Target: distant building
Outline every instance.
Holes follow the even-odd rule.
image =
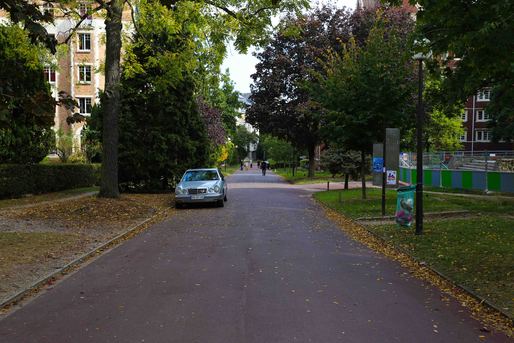
[[[465,111],[462,117],[463,126],[465,133],[459,138],[464,146],[464,150],[469,152],[482,151],[491,151],[514,150],[514,143],[498,142],[496,143],[492,142],[492,130],[487,126],[490,119],[486,109],[491,97],[491,88],[486,88],[479,91],[475,94],[467,98]],[[357,9],[365,9],[374,8],[380,5],[380,0],[357,0]],[[409,0],[403,0],[401,8],[412,15],[414,19],[416,18],[417,8],[409,4]],[[450,67],[454,67],[457,61],[451,61]]]
[[[467,98],[465,111],[462,117],[463,126],[466,132],[459,138],[464,145],[465,151],[469,151],[473,152],[478,151],[489,151],[514,150],[514,143],[498,142],[492,142],[492,132],[488,125],[490,117],[486,110],[486,109],[491,97],[491,91],[488,87],[479,91],[474,95]]]
[[[241,116],[236,119],[236,124],[244,126],[249,132],[254,132],[258,134],[258,130],[254,128],[251,124],[247,123],[245,119],[246,106],[251,104],[249,97],[252,94],[248,93],[241,93],[239,96],[239,101],[245,105],[241,108],[240,112]],[[248,153],[247,158],[252,162],[257,160],[256,152],[257,150],[258,142],[254,144],[250,143],[248,149]]]
[[[91,115],[92,106],[98,101],[99,93],[104,88],[105,80],[103,69],[105,58],[105,19],[102,13],[96,13],[89,16],[81,23],[75,33],[73,30],[78,22],[76,17],[65,16],[62,10],[54,7],[52,3],[40,1],[42,11],[52,11],[54,15],[54,23],[45,26],[49,34],[54,35],[58,43],[67,47],[64,52],[59,48],[58,58],[55,62],[55,66],[45,66],[44,74],[51,87],[53,98],[58,99],[59,92],[64,91],[77,102],[78,108],[75,108],[74,113],[79,113],[87,117]],[[80,136],[84,123],[68,124],[66,120],[72,111],[60,106],[56,106],[54,131],[60,130],[73,133],[75,149],[80,149]],[[67,8],[81,16],[91,12],[98,5],[91,1],[83,1],[78,3],[77,8]],[[126,8],[123,13],[123,22],[125,32],[129,31],[131,20],[130,10]],[[8,14],[0,9],[0,22],[8,22]]]

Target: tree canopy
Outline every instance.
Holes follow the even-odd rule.
[[[393,28],[403,26],[400,21],[391,26],[389,20],[377,12],[377,19],[362,47],[358,46],[353,36],[342,52],[332,52],[327,57],[327,61],[322,72],[317,74],[319,82],[310,87],[312,96],[329,111],[327,117],[325,128],[326,137],[340,147],[361,152],[361,167],[365,167],[365,156],[372,151],[373,143],[383,141],[386,127],[394,127],[402,129],[412,127],[416,91],[413,66],[410,56],[409,39]],[[365,195],[364,169],[362,170],[363,198]]]
[[[256,55],[260,62],[256,65],[256,73],[252,76],[254,83],[251,87],[252,94],[250,99],[252,103],[247,112],[247,121],[259,129],[260,133],[269,133],[289,141],[298,148],[306,148],[309,156],[309,175],[313,177],[314,169],[314,151],[321,138],[320,134],[322,110],[311,98],[304,85],[315,81],[310,72],[321,68],[320,60],[328,49],[338,50],[350,35],[350,12],[345,9],[337,9],[330,6],[323,6],[303,15],[288,17],[265,49]]]
[[[43,71],[45,60],[48,53],[44,48],[31,43],[26,32],[17,26],[6,26],[0,25],[0,163],[36,163],[40,161],[49,153],[55,142],[55,138],[53,130],[56,102],[52,97],[49,85],[45,80]]]
[[[514,138],[514,66],[514,15],[514,2],[501,0],[481,1],[461,1],[441,0],[437,1],[423,0],[411,0],[411,4],[418,3],[418,8],[416,25],[419,39],[428,39],[425,50],[431,50],[440,61],[440,67],[445,77],[444,87],[450,101],[463,100],[485,87],[493,87],[493,96],[487,110],[492,117],[493,133],[493,138],[509,140]],[[400,0],[389,1],[394,4],[400,4]]]

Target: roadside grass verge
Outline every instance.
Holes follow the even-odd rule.
[[[338,177],[333,178],[330,172],[326,171],[316,171],[313,178],[308,178],[308,170],[304,168],[297,168],[293,177],[291,168],[278,168],[273,170],[275,173],[281,176],[287,181],[291,183],[298,184],[322,183],[331,182],[344,182],[344,178]]]
[[[418,260],[423,261],[452,280],[493,303],[499,308],[514,318],[514,302],[512,290],[514,290],[514,217],[485,216],[480,218],[452,219],[426,221],[424,225],[424,234],[420,236],[413,235],[413,229],[400,228],[396,225],[368,226],[370,230],[392,244],[399,247]]]
[[[414,235],[414,225],[410,228],[401,228],[391,222],[372,222],[366,225],[367,229],[401,251],[405,251],[417,260],[426,262],[430,267],[441,273],[453,281],[492,303],[513,319],[514,315],[514,299],[512,291],[514,287],[514,200],[502,197],[466,197],[449,194],[428,194],[424,193],[424,213],[466,210],[470,213],[460,217],[442,218],[425,217],[423,235],[419,236]],[[381,189],[368,189],[368,199],[362,201],[360,188],[352,190],[320,192],[313,196],[323,204],[348,218],[377,217],[381,215]],[[387,191],[386,215],[394,215],[396,202],[396,191]]]
[[[361,199],[361,189],[339,190],[315,193],[314,197],[333,209],[351,218],[372,217],[381,216],[381,189],[375,188],[367,188],[367,199]],[[489,199],[466,197],[448,194],[432,194],[424,193],[424,212],[462,211],[468,211],[472,213],[514,213],[514,199],[509,199],[493,197]],[[387,190],[386,195],[386,214],[391,216],[395,214],[396,206],[396,198],[397,192],[393,190]]]
[[[219,167],[219,168],[224,175],[224,176],[228,176],[232,174],[239,169],[239,166],[235,165],[229,165],[225,167]]]
[[[30,196],[26,196],[21,198],[7,199],[0,200],[0,208],[4,208],[8,207],[29,205],[49,201],[53,201],[76,196],[86,193],[98,191],[100,187],[86,187],[84,188],[80,188],[70,189],[58,192],[55,192],[38,195]]]

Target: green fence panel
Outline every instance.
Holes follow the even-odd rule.
[[[412,184],[416,184],[417,182],[417,170],[415,169],[411,169],[411,179],[410,183]]]
[[[441,173],[442,182],[441,183],[442,187],[452,188],[452,171],[448,170],[442,170]]]
[[[487,175],[487,186],[488,190],[495,191],[500,191],[501,187],[501,177],[499,172],[489,172]]]
[[[424,174],[423,172],[424,177],[423,184],[426,185],[432,186],[432,170],[424,170]]]
[[[471,189],[473,188],[472,173],[471,171],[462,171],[462,187],[465,189]]]

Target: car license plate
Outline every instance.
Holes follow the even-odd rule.
[[[204,199],[204,195],[192,195],[191,198],[193,200],[199,200]]]

